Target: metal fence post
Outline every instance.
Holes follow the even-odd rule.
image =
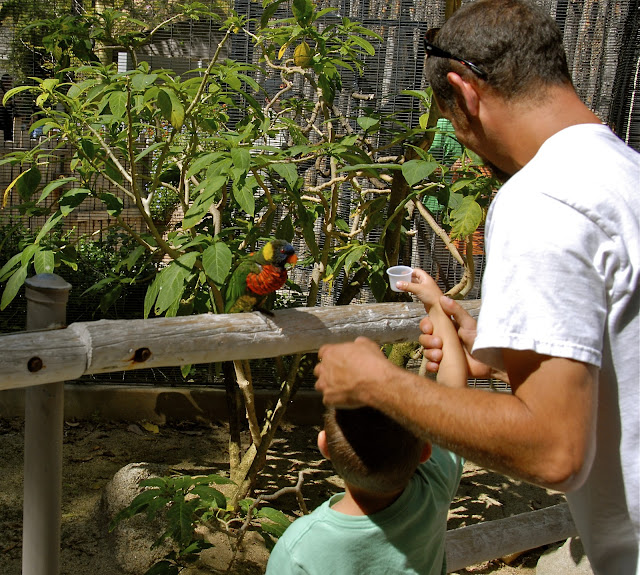
[[[61,502],[62,480],[62,449],[64,406],[64,382],[27,387],[25,393],[24,483],[22,570],[22,575],[59,575],[60,569]],[[40,274],[26,280],[27,316],[27,331],[55,329],[66,327],[66,305],[71,287],[64,279],[54,274]],[[32,370],[47,369],[39,358],[34,357],[28,368]]]

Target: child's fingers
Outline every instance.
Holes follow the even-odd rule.
[[[398,288],[411,293],[416,293],[416,290],[420,290],[420,285],[428,281],[429,277],[427,273],[423,270],[419,268],[414,268],[412,274],[412,281],[408,282],[400,281],[396,284]]]
[[[425,271],[419,268],[414,268],[412,275],[412,279],[415,279],[419,281],[416,283],[421,283],[427,281],[430,277]]]

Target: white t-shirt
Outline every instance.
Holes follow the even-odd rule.
[[[545,142],[533,159],[500,189],[489,211],[485,235],[488,258],[482,285],[482,303],[473,355],[484,361],[501,368],[501,348],[528,350],[556,357],[570,358],[600,367],[596,455],[588,478],[582,487],[566,495],[595,574],[640,574],[639,546],[640,529],[640,154],[627,147],[605,125],[587,124],[566,128]]]

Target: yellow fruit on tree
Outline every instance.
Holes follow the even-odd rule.
[[[304,40],[294,49],[294,62],[296,66],[303,68],[307,68],[311,66],[313,59],[313,52],[308,44]]]

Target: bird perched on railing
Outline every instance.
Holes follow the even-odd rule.
[[[265,305],[268,297],[284,285],[288,277],[286,264],[294,265],[297,261],[297,256],[292,245],[284,240],[276,239],[268,242],[256,253],[252,253],[240,262],[231,277],[226,293],[225,313],[251,312],[255,310],[266,311]]]

